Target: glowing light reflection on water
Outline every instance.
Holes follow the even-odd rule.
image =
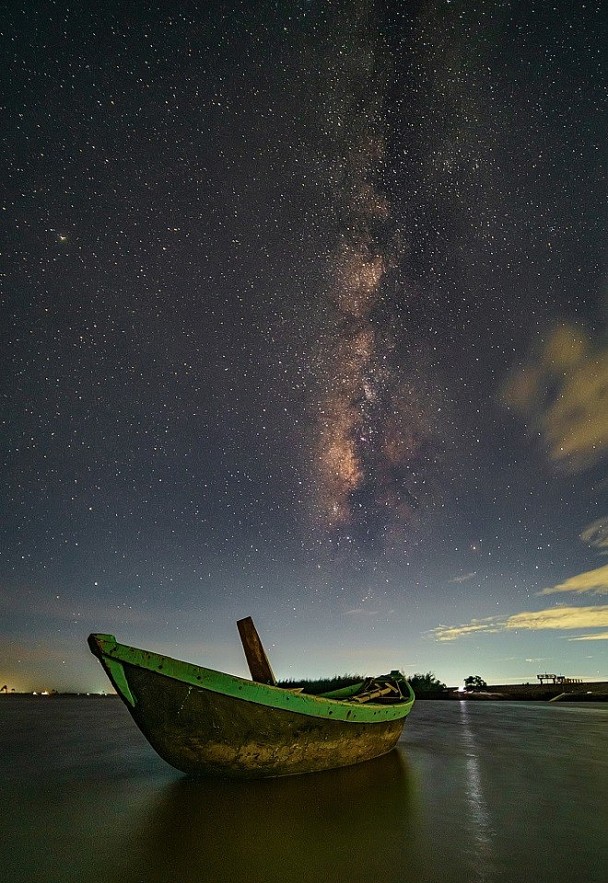
[[[473,878],[482,883],[492,879],[493,871],[494,837],[487,803],[483,791],[481,777],[479,749],[471,722],[470,715],[471,703],[467,701],[458,701],[461,718],[461,733],[466,755],[466,763],[467,777],[465,785],[466,795],[471,817],[470,834],[475,852],[475,860],[472,868]]]

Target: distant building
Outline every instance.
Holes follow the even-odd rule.
[[[558,675],[551,673],[545,673],[539,674],[537,676],[541,684],[548,683],[558,684],[559,685],[577,683],[582,683],[582,679],[570,678],[562,675]]]

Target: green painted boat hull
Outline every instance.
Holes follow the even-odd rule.
[[[111,635],[90,635],[90,649],[100,661],[138,726],[155,750],[165,761],[186,774],[241,778],[275,777],[326,770],[366,761],[389,752],[396,744],[415,698],[407,684],[408,698],[390,704],[370,703],[361,706],[355,702],[297,694],[281,688],[257,683],[117,643]]]

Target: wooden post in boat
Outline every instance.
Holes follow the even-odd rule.
[[[252,680],[256,682],[276,686],[276,681],[272,669],[252,619],[250,616],[237,621],[237,625],[250,671]]]

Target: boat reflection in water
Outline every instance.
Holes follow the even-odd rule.
[[[413,822],[412,784],[409,769],[398,749],[383,757],[360,765],[317,774],[243,783],[183,778],[169,785],[142,824],[140,841],[131,845],[131,855],[141,855],[142,877],[147,883],[205,881],[246,881],[265,883],[304,880],[356,881],[360,880],[407,881],[419,880],[420,855],[408,835],[417,827]]]

